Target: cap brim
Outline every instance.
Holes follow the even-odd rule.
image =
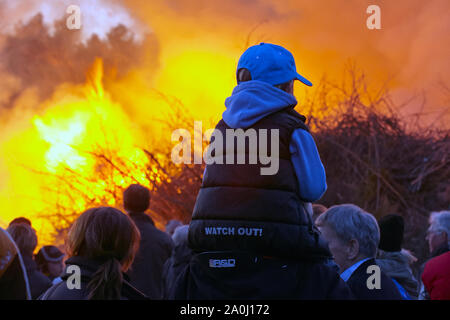
[[[299,74],[297,72],[297,77],[296,79],[300,81],[304,84],[308,86],[312,86],[313,84],[308,80]]]

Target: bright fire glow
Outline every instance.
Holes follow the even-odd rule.
[[[54,194],[45,191],[48,183],[55,183],[54,176],[63,176],[67,167],[76,172],[80,177],[88,180],[96,174],[95,159],[89,154],[96,151],[98,146],[106,147],[118,156],[129,160],[138,168],[144,168],[147,162],[145,155],[138,147],[144,144],[141,136],[132,126],[132,121],[119,104],[113,102],[108,93],[104,91],[102,84],[102,61],[98,58],[89,72],[87,84],[80,88],[70,88],[62,100],[50,103],[41,114],[32,116],[24,121],[28,125],[2,145],[2,154],[10,176],[0,192],[0,209],[5,223],[19,214],[33,219],[33,225],[43,236],[43,241],[48,239],[43,231],[52,230],[44,219],[36,219],[35,213],[41,211],[50,203],[60,203],[62,199],[54,199]],[[73,187],[83,188],[89,197],[101,197],[105,192],[105,181],[99,181],[79,186],[75,181]],[[125,186],[133,181],[117,174],[111,177],[111,182],[118,186]],[[133,177],[144,183],[146,181],[144,172],[132,172]],[[85,209],[84,199],[79,199],[75,204],[80,211]],[[114,199],[110,199],[108,205],[115,205]],[[54,184],[51,189],[59,187]]]

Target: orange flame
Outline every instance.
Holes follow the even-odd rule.
[[[48,232],[53,228],[45,219],[36,219],[35,213],[44,210],[47,204],[65,204],[56,195],[45,191],[45,187],[55,182],[54,176],[64,176],[65,170],[70,169],[86,181],[92,181],[97,169],[96,159],[91,156],[99,147],[106,148],[117,156],[129,160],[137,169],[132,173],[133,178],[143,183],[146,181],[145,171],[147,159],[143,151],[136,147],[143,142],[140,133],[133,129],[131,120],[120,104],[114,102],[108,92],[104,90],[102,82],[103,66],[101,58],[96,60],[87,76],[87,83],[81,87],[64,87],[62,97],[46,105],[43,113],[29,117],[24,122],[28,124],[24,130],[17,130],[16,134],[0,146],[0,152],[5,155],[4,162],[10,175],[5,186],[0,185],[0,208],[3,224],[20,214],[33,219],[33,225],[45,241],[50,240]],[[90,198],[102,197],[106,191],[106,182],[98,178],[99,182],[92,182],[87,185],[77,185],[81,182],[73,182],[74,187],[82,188]],[[134,181],[114,172],[110,181],[115,185],[124,187]],[[86,199],[76,199],[74,210],[85,211]],[[109,199],[108,205],[117,205],[113,199]]]

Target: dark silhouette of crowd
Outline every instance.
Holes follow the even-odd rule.
[[[150,194],[147,188],[139,185],[130,185],[123,197],[137,201],[135,208],[127,201],[126,214],[117,209],[109,207],[92,208],[83,213],[72,225],[63,250],[53,246],[44,246],[33,256],[37,243],[36,232],[27,218],[14,219],[6,230],[0,229],[1,256],[0,273],[0,299],[36,299],[53,300],[110,299],[155,300],[178,299],[325,299],[400,300],[450,299],[449,272],[450,263],[449,258],[450,211],[432,212],[426,239],[430,249],[430,259],[422,266],[420,279],[416,279],[410,266],[418,260],[407,250],[403,248],[404,219],[398,214],[387,214],[378,221],[371,214],[352,204],[335,205],[319,214],[313,226],[326,245],[327,254],[312,252],[297,260],[264,255],[244,250],[231,250],[215,251],[194,249],[189,240],[190,227],[179,222],[169,221],[168,226],[176,224],[170,234],[157,229],[149,215],[144,213],[149,206]],[[379,266],[379,288],[374,288],[369,285],[371,274],[366,271],[372,266]],[[80,268],[80,286],[75,288],[70,287],[71,265]],[[212,261],[227,261],[222,267],[212,266]],[[231,259],[235,265],[226,265]],[[373,277],[374,287],[378,281]]]
[[[87,208],[70,227],[64,246],[42,246],[35,254],[38,243],[36,232],[30,220],[22,217],[13,220],[6,230],[0,228],[0,299],[81,300],[222,300],[235,299],[266,300],[276,299],[329,300],[450,300],[450,211],[431,212],[426,239],[431,255],[416,275],[410,266],[418,260],[404,246],[405,220],[401,215],[389,213],[378,220],[370,213],[355,204],[338,204],[328,208],[318,203],[327,189],[325,170],[313,138],[303,116],[293,109],[298,104],[292,92],[295,79],[310,87],[313,83],[297,73],[293,54],[279,46],[264,43],[247,49],[239,60],[236,76],[238,85],[225,103],[227,107],[212,136],[211,143],[231,129],[278,130],[278,170],[272,174],[262,174],[268,163],[248,161],[252,154],[245,152],[245,164],[224,161],[240,154],[237,145],[216,144],[204,172],[203,179],[189,225],[173,219],[168,221],[164,232],[158,229],[149,212],[151,193],[147,187],[135,183],[123,191],[123,211],[110,207]],[[244,139],[245,150],[250,150],[251,139]],[[257,154],[261,154],[262,145],[258,143]]]

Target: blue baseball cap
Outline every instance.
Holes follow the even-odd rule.
[[[261,43],[247,49],[242,55],[239,60],[237,70],[244,68],[248,69],[253,80],[259,80],[274,85],[282,84],[296,79],[308,86],[312,86],[312,83],[297,72],[294,57],[289,51],[282,47],[277,45],[266,43]]]

